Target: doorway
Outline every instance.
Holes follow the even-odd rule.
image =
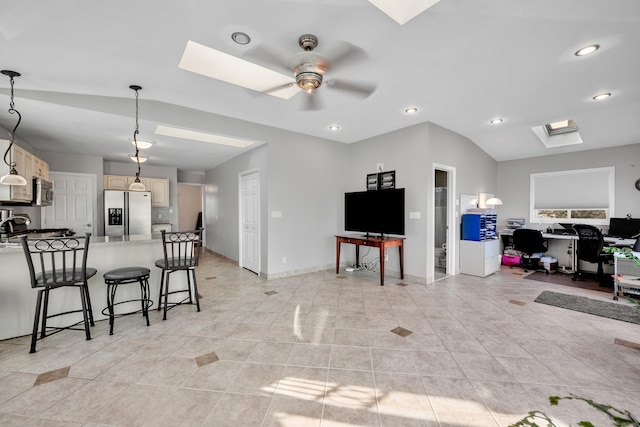
[[[203,189],[201,184],[194,184],[178,183],[178,230],[192,230],[197,228],[202,225],[203,199]]]
[[[44,207],[41,211],[41,228],[69,228],[73,230],[79,235],[90,233],[96,235],[97,214],[94,204],[97,199],[96,190],[96,175],[75,173],[50,172],[49,178],[53,185],[54,196],[52,205]]]
[[[240,194],[239,201],[240,205],[239,210],[240,217],[239,244],[240,249],[239,260],[240,267],[247,269],[259,275],[260,271],[260,201],[259,195],[260,191],[259,172],[256,170],[244,172],[240,174],[239,185]]]
[[[456,252],[455,235],[455,168],[445,165],[433,164],[433,197],[432,210],[428,228],[429,232],[427,238],[427,265],[428,269],[427,276],[427,282],[436,281],[455,274],[455,256]]]

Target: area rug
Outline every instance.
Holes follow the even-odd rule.
[[[572,280],[573,274],[564,274],[559,272],[548,274],[543,273],[545,272],[533,272],[523,277],[526,279],[549,283],[598,291],[603,292],[613,293],[613,287],[601,286],[595,278],[587,275],[581,277],[575,281]]]
[[[640,310],[634,307],[612,302],[601,301],[579,296],[569,295],[548,291],[543,291],[535,300],[535,302],[581,312],[631,323],[640,324]]]

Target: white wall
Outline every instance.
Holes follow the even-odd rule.
[[[535,173],[615,166],[615,209],[614,213],[616,217],[623,217],[629,214],[636,218],[640,218],[640,193],[634,188],[634,183],[640,176],[640,144],[572,153],[501,162],[498,163],[498,193],[504,204],[499,207],[499,228],[504,227],[506,218],[510,217],[525,218],[529,224],[529,206],[530,196],[529,192],[530,174]],[[588,192],[589,188],[575,188],[576,192]]]

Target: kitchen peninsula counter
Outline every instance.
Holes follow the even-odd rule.
[[[143,266],[152,270],[149,281],[151,288],[151,298],[154,302],[153,309],[157,308],[157,296],[159,291],[160,269],[155,266],[155,260],[163,258],[162,240],[160,235],[105,236],[91,236],[87,265],[97,269],[98,273],[88,281],[94,319],[99,320],[106,319],[102,312],[107,300],[103,274],[112,269],[129,266]],[[31,287],[26,259],[21,246],[0,247],[0,340],[31,334],[37,294],[37,290]],[[71,310],[80,307],[79,290],[72,288],[66,288],[50,293],[50,313]],[[122,286],[118,291],[118,299],[139,298],[139,286]],[[50,320],[51,325],[65,325],[73,323],[75,314]],[[184,280],[182,275],[176,275],[171,282]],[[80,333],[78,339],[84,339],[84,334]],[[81,320],[81,314],[77,314],[77,320]]]

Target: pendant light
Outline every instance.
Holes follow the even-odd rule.
[[[135,125],[135,130],[133,136],[133,140],[135,147],[135,156],[138,168],[136,175],[135,181],[131,183],[128,189],[131,191],[146,191],[146,187],[140,180],[140,162],[139,149],[137,141],[137,135],[139,134],[138,117],[138,91],[142,89],[141,86],[135,85],[130,85],[129,88],[135,91],[136,108]]]
[[[7,158],[14,143],[15,133],[21,121],[21,114],[14,107],[14,78],[20,76],[21,74],[17,72],[9,70],[1,70],[0,72],[10,78],[11,89],[9,114],[18,114],[18,120],[11,134],[11,141],[4,155],[4,161],[9,168],[9,173],[0,178],[0,184],[4,185],[23,186],[27,185],[27,180],[23,177],[19,175],[15,167],[16,163],[7,161]]]

